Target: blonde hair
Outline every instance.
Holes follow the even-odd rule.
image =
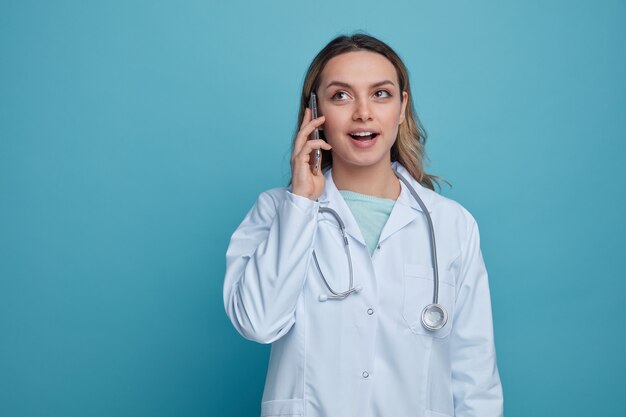
[[[344,53],[358,51],[369,51],[383,55],[393,64],[396,69],[401,91],[407,91],[408,101],[405,112],[405,121],[399,125],[397,138],[391,150],[391,161],[397,161],[403,165],[417,181],[429,189],[434,190],[434,183],[440,188],[439,180],[449,183],[440,177],[425,173],[423,166],[424,161],[427,157],[424,148],[427,135],[417,116],[412,102],[408,71],[401,59],[387,44],[369,35],[361,33],[357,33],[350,36],[344,35],[338,36],[327,44],[312,61],[306,73],[303,84],[296,134],[299,130],[308,104],[310,92],[318,89],[323,68],[331,58]],[[330,151],[322,150],[322,171],[332,166],[332,156]]]

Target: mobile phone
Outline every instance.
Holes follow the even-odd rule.
[[[318,174],[321,164],[321,149],[315,149],[311,154],[310,160],[311,170],[314,175]],[[309,107],[311,110],[312,120],[318,117],[317,100],[316,94],[313,90],[310,95],[309,102]],[[315,128],[311,135],[309,139],[310,140],[320,139],[319,129]]]

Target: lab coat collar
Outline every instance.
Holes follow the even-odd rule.
[[[422,208],[412,195],[410,191],[404,183],[400,180],[401,190],[400,194],[380,235],[379,242],[380,243],[415,220],[418,216],[422,216]],[[431,203],[432,192],[424,187],[412,177],[408,170],[398,162],[393,162],[392,167],[404,178],[409,182],[423,202],[430,214],[432,212]]]
[[[331,173],[333,168],[329,168],[324,174],[325,178],[325,187],[323,192],[318,198],[319,206],[328,207],[336,211],[339,215],[344,223],[346,230],[345,232],[361,243],[366,246],[365,240],[359,227],[352,213],[344,199],[337,188],[334,182]]]
[[[364,245],[366,244],[360,229],[351,211],[334,183],[332,176],[332,167],[324,173],[326,183],[324,190],[317,200],[321,206],[329,207],[335,210],[341,217],[346,227],[346,232]],[[385,239],[411,222],[423,211],[404,183],[400,181],[401,187],[401,192],[383,229],[379,241],[380,243]],[[404,166],[397,162],[393,162],[391,166],[411,184],[428,209],[432,214],[431,203],[432,192],[424,187],[415,180]]]
[[[432,202],[433,192],[423,186],[416,180],[412,176],[408,170],[402,165],[396,161],[392,163],[392,167],[410,183],[427,208],[430,214],[432,213],[431,202]],[[401,192],[397,201],[414,209],[422,212],[422,209],[418,202],[414,199],[409,190],[404,183],[400,180],[401,188]]]

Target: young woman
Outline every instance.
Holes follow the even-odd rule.
[[[262,193],[232,237],[227,253],[224,298],[225,309],[237,331],[245,338],[262,343],[273,343],[262,403],[262,416],[398,417],[419,416],[495,417],[503,414],[502,390],[496,363],[488,279],[479,244],[479,232],[473,216],[459,204],[434,192],[436,178],[423,171],[425,136],[413,109],[407,70],[398,55],[384,43],[368,35],[339,36],[323,48],[310,65],[303,85],[298,131],[293,143],[291,184],[286,188],[276,188]],[[320,117],[313,119],[308,104],[311,92],[316,92]],[[322,151],[322,170],[314,174],[310,160],[318,149]],[[326,139],[308,139],[317,127]]]

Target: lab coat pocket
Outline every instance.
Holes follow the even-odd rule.
[[[404,264],[404,284],[403,317],[407,325],[413,333],[438,338],[443,338],[449,335],[452,325],[452,319],[454,311],[455,295],[455,289],[450,272],[444,269],[439,268],[439,286],[438,303],[446,309],[448,317],[446,324],[439,330],[429,330],[424,327],[421,320],[422,312],[425,307],[433,302],[434,279],[434,275],[432,267],[428,265],[412,264]]]
[[[303,399],[289,399],[287,400],[275,400],[262,402],[261,411],[261,417],[301,417],[303,414]]]

